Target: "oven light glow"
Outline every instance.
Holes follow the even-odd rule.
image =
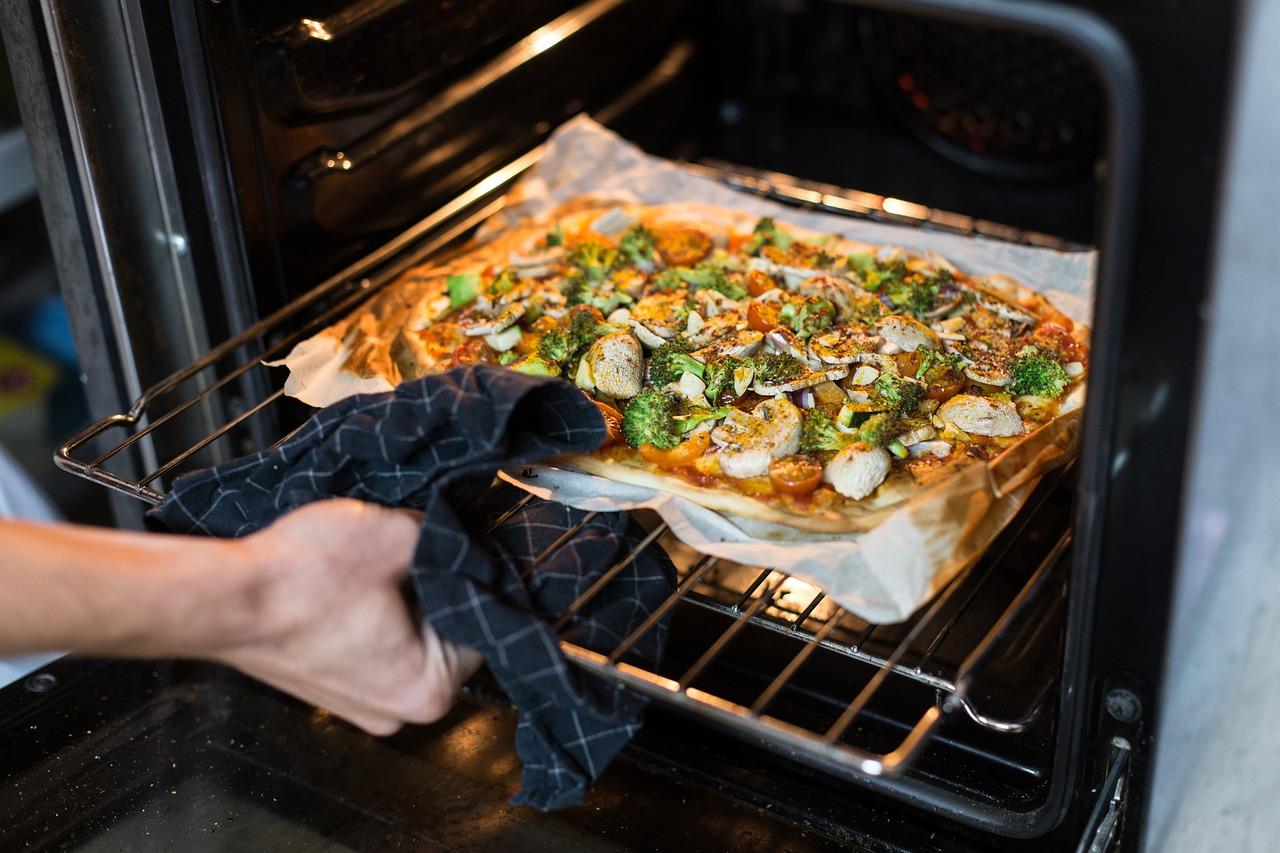
[[[548,27],[543,27],[531,34],[528,39],[528,43],[532,51],[535,55],[543,52],[553,47],[563,39],[563,33],[555,29]]]
[[[882,204],[883,210],[891,214],[905,216],[917,219],[926,219],[928,214],[928,208],[923,206],[892,197],[886,197]]]
[[[322,41],[331,41],[333,37],[326,27],[324,22],[306,18],[302,18],[300,23],[310,37]]]

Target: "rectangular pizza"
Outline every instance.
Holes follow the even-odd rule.
[[[558,460],[557,464],[611,479],[673,492],[715,510],[820,533],[860,533],[888,508],[942,482],[964,466],[988,462],[1063,419],[1079,417],[1088,365],[1088,329],[1056,309],[1045,297],[1008,277],[970,275],[941,257],[802,229],[779,220],[701,204],[634,205],[579,198],[505,232],[441,266],[413,269],[347,318],[302,344],[285,362],[295,372],[285,390],[316,406],[333,402],[332,392],[308,393],[308,366],[334,356],[350,390],[374,390],[462,364],[490,364],[573,383],[594,401],[609,427],[609,441],[595,452]]]

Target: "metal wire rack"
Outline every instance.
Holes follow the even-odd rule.
[[[568,658],[589,672],[624,683],[641,692],[797,758],[839,774],[876,776],[897,774],[917,756],[943,721],[959,709],[978,726],[997,732],[1021,732],[1034,724],[1056,680],[1056,671],[1042,672],[1018,692],[1027,702],[1017,713],[987,713],[973,697],[973,682],[1034,606],[1042,606],[1048,589],[1061,585],[1069,533],[1041,552],[1037,566],[994,614],[976,615],[974,603],[988,598],[983,589],[1010,570],[1000,546],[944,586],[923,611],[901,626],[881,626],[861,620],[801,580],[771,569],[754,569],[686,553],[663,524],[657,524],[636,550],[610,568],[560,619],[560,628],[647,547],[663,547],[683,561],[676,591],[633,634],[608,653],[563,643]],[[294,423],[280,409],[287,401],[277,378],[263,364],[346,314],[416,264],[448,254],[482,221],[504,208],[503,191],[541,157],[537,149],[495,173],[400,236],[148,390],[127,411],[102,418],[62,445],[54,456],[60,468],[146,502],[159,503],[165,483],[186,469],[258,448],[244,435],[280,441]],[[806,208],[1066,249],[1056,238],[1017,231],[912,204],[774,174],[704,163],[689,168],[744,191]],[[675,673],[641,668],[625,660],[628,650],[660,621],[690,606],[725,624],[688,664]],[[821,655],[836,655],[862,682],[856,694],[824,725],[797,722],[777,710],[808,664]],[[789,661],[750,699],[730,698],[703,683],[748,632],[766,632],[794,645]],[[932,700],[889,748],[870,748],[848,742],[886,683],[905,680],[932,692]],[[165,429],[179,430],[183,413],[197,405],[228,400],[224,408],[233,413],[207,434],[192,436],[162,463],[143,467],[138,461],[159,458],[151,445]],[[943,661],[939,652],[962,627],[977,638],[956,661]],[[1036,509],[1029,505],[1002,541],[1015,542]],[[548,551],[548,555],[577,532],[571,528]],[[492,522],[496,526],[517,509],[519,504]]]

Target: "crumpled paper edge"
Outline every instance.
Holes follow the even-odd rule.
[[[677,495],[548,464],[500,472],[499,477],[534,495],[583,509],[607,512],[646,509],[656,512],[679,540],[697,552],[747,565],[780,570],[814,585],[847,610],[869,621],[884,624],[904,620],[961,571],[977,559],[1021,508],[1044,474],[1066,463],[1074,454],[1079,435],[1080,411],[1059,418],[986,464],[972,464],[900,505],[872,530],[853,537],[807,533],[790,527],[722,514]]]

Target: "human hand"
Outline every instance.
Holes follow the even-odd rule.
[[[316,704],[376,735],[395,733],[403,723],[429,723],[442,717],[452,706],[460,686],[482,663],[479,652],[447,642],[412,615],[400,591],[419,532],[416,514],[348,500],[327,500],[301,508],[257,533],[233,543],[242,563],[255,617],[242,636],[209,655],[312,704]]]

